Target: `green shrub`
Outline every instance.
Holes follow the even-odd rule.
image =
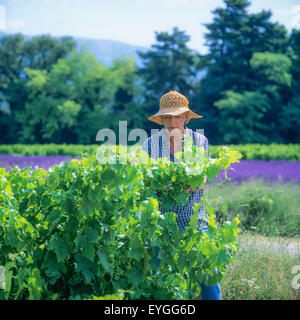
[[[137,154],[132,153],[125,164],[100,164],[95,156],[66,162],[59,166],[55,165],[47,171],[42,169],[30,170],[30,168],[6,170],[0,167],[0,264],[6,268],[6,289],[0,291],[0,299],[84,299],[116,297],[120,289],[125,291],[124,299],[190,299],[200,292],[196,279],[210,286],[220,282],[225,273],[227,265],[238,248],[236,237],[239,231],[237,218],[220,225],[215,222],[213,209],[208,203],[208,233],[197,232],[198,215],[192,215],[189,227],[182,233],[176,224],[176,214],[172,212],[161,215],[158,209],[158,200],[171,208],[175,204],[184,205],[189,197],[185,187],[195,187],[199,180],[203,181],[205,174],[210,181],[220,169],[224,169],[239,158],[239,154],[225,147],[220,152],[220,157],[216,162],[205,158],[203,172],[199,173],[196,166],[164,162],[130,164],[132,160],[136,160]],[[153,263],[153,247],[159,247],[161,262],[159,266]],[[142,157],[149,159],[145,153]],[[196,204],[195,211],[200,207]]]
[[[241,226],[242,230],[254,231],[260,234],[264,234],[270,236],[276,236],[276,235],[293,237],[300,235],[300,185],[291,182],[283,183],[267,182],[262,179],[254,181],[245,181],[241,183],[235,183],[220,185],[213,183],[206,186],[206,190],[215,210],[216,218],[220,223],[236,216],[238,216],[241,222]]]

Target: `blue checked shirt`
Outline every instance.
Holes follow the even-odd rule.
[[[149,157],[155,159],[167,157],[166,158],[170,161],[177,163],[178,161],[171,152],[167,139],[164,128],[150,137],[143,143],[142,149],[148,153]],[[176,222],[183,233],[185,228],[189,225],[190,220],[190,216],[194,213],[193,207],[194,203],[200,203],[204,195],[203,189],[195,191],[190,191],[190,195],[187,204],[184,206],[180,206],[176,205],[170,209],[162,209],[160,202],[159,205],[159,209],[162,213],[167,212],[173,212],[177,214]],[[204,148],[209,159],[209,148],[208,139],[203,135],[199,133],[185,127],[184,135],[189,134],[193,139],[193,143],[198,147],[204,147]],[[207,228],[207,217],[203,203],[199,208],[197,212],[198,216],[198,228]]]

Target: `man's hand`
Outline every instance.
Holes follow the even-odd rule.
[[[198,187],[200,188],[189,188],[185,190],[185,191],[189,193],[189,192],[194,191],[201,190],[205,187],[203,186]],[[205,184],[207,180],[207,176],[205,176],[204,178],[204,182]]]

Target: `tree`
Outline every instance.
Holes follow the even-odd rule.
[[[234,92],[230,90],[225,91],[225,96],[214,104],[220,110],[220,115],[219,128],[222,130],[225,143],[269,143],[271,136],[273,142],[281,143],[285,142],[281,135],[279,114],[282,109],[283,101],[281,93],[291,85],[291,75],[289,71],[291,64],[291,60],[285,55],[266,52],[264,53],[254,53],[252,58],[249,63],[256,75],[252,85],[258,89],[255,91],[244,91],[241,93]]]
[[[285,102],[284,106],[278,116],[280,124],[280,128],[283,136],[288,142],[295,143],[300,143],[300,99],[299,95],[300,89],[300,30],[293,29],[290,36],[290,43],[289,48],[288,55],[292,63],[290,72],[292,76],[291,82],[291,86],[286,90],[282,93]]]
[[[100,63],[96,61],[94,56],[84,51],[80,53],[73,50],[70,56],[59,60],[48,70],[34,70],[26,67],[25,71],[30,80],[27,84],[27,88],[30,93],[25,105],[24,110],[18,112],[17,119],[22,125],[22,142],[35,142],[36,140],[41,143],[49,142],[60,143],[64,142],[69,143],[91,143],[92,135],[95,140],[96,132],[96,128],[106,121],[105,116],[103,105],[107,102],[109,94],[102,92],[105,83],[107,84],[109,80],[107,76],[107,67],[103,67]],[[41,132],[36,138],[37,127]]]
[[[112,107],[113,117],[112,122],[112,126],[118,140],[119,142],[119,121],[127,121],[127,129],[130,130],[136,128],[141,128],[143,125],[144,117],[145,115],[139,111],[137,107],[142,91],[137,72],[137,69],[133,58],[119,57],[121,58],[114,60],[112,68],[113,73],[114,71],[117,88],[114,97],[114,103]]]
[[[26,68],[37,70],[41,68],[48,71],[55,62],[60,58],[65,57],[77,44],[69,37],[65,37],[58,40],[46,35],[33,38],[32,40],[24,41],[24,35],[20,34],[5,36],[0,39],[0,122],[2,126],[0,141],[7,143],[15,143],[19,141],[21,124],[16,121],[16,117],[17,113],[23,110],[28,97],[28,91],[26,87],[27,82],[30,81],[25,71]]]
[[[270,125],[264,124],[261,120],[265,115],[265,114],[270,112],[270,104],[267,96],[261,93],[246,91],[242,93],[237,93],[229,90],[225,92],[224,98],[216,102],[215,105],[220,111],[220,123],[219,130],[222,134],[225,143],[232,144],[261,143],[263,144],[268,142],[267,134],[270,129]]]
[[[98,130],[105,128],[114,129],[116,116],[114,106],[119,107],[121,102],[116,101],[117,94],[122,89],[129,95],[134,96],[135,88],[132,82],[134,78],[134,64],[131,59],[115,60],[113,67],[107,67],[98,62],[94,56],[85,49],[80,52],[73,50],[69,56],[59,60],[48,70],[37,70],[26,68],[25,71],[30,80],[27,84],[27,88],[30,93],[25,105],[25,109],[19,112],[17,119],[22,125],[22,141],[26,142],[53,143],[74,143],[87,144],[96,143],[96,137]],[[129,113],[128,104],[132,99],[126,102],[124,110]],[[36,135],[39,130],[40,134]]]
[[[216,107],[216,102],[225,98],[228,90],[242,94],[247,91],[250,92],[260,92],[256,80],[258,76],[255,69],[251,65],[250,61],[256,52],[268,52],[272,53],[285,54],[288,46],[288,37],[285,28],[277,23],[270,23],[271,11],[265,11],[255,14],[249,14],[246,9],[251,3],[246,0],[224,0],[225,8],[216,8],[213,12],[214,15],[213,22],[205,25],[209,32],[205,34],[206,44],[209,48],[208,54],[200,56],[207,63],[204,69],[206,76],[200,81],[199,90],[192,102],[197,107],[196,111],[201,114],[204,114],[203,123],[204,128],[211,132],[209,139],[211,143],[216,144],[224,143],[222,132],[224,124],[219,121],[224,118],[221,114],[221,109]],[[269,136],[270,142],[273,136]]]
[[[160,97],[170,90],[176,90],[188,97],[193,95],[195,80],[197,76],[197,71],[195,67],[197,59],[195,53],[186,46],[190,38],[184,31],[180,31],[177,27],[174,27],[171,34],[167,32],[155,32],[156,43],[152,45],[150,50],[146,52],[139,52],[139,55],[143,61],[143,67],[139,68],[138,73],[141,77],[142,81],[144,101],[139,112],[144,115],[149,116],[158,111]],[[153,127],[145,116],[144,126],[149,129]]]
[[[24,42],[24,49],[23,47],[24,55],[23,59],[25,65],[29,68],[33,69],[37,69],[50,71],[52,65],[56,63],[59,59],[68,56],[72,50],[76,49],[76,43],[70,36],[63,37],[59,40],[49,35],[42,35],[33,38],[29,41]]]
[[[285,143],[286,141],[282,135],[281,122],[279,115],[281,113],[286,102],[284,98],[284,93],[291,85],[292,76],[290,72],[291,61],[287,55],[265,52],[263,53],[254,53],[250,61],[251,66],[256,75],[254,83],[257,91],[268,96],[270,106],[269,111],[265,113],[260,122],[268,125],[269,130],[265,132],[268,142]]]

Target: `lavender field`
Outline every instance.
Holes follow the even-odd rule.
[[[228,170],[227,176],[233,181],[255,180],[257,178],[262,178],[268,181],[284,181],[282,182],[293,181],[300,184],[300,161],[296,161],[292,162],[280,160],[265,161],[261,160],[239,160],[241,162],[232,164],[232,170]],[[30,166],[34,169],[37,166],[46,170],[56,164],[57,165],[64,161],[69,161],[74,158],[79,159],[81,157],[63,156],[17,156],[5,154],[0,154],[0,167],[3,167],[9,170],[17,166],[21,169]],[[224,179],[224,171],[220,174],[223,181]]]
[[[240,182],[246,180],[254,180],[257,178],[262,178],[268,181],[273,182],[281,181],[284,182],[293,181],[296,183],[300,183],[300,161],[288,162],[290,161],[276,160],[269,161],[259,160],[240,160],[240,162],[232,164],[231,169],[227,173],[228,178],[231,178],[231,181],[236,181]],[[225,179],[224,172],[221,172],[221,179],[224,180]]]
[[[40,155],[32,156],[18,156],[6,154],[0,154],[0,167],[5,168],[9,170],[17,166],[21,169],[22,169],[29,166],[33,169],[37,166],[46,170],[47,170],[54,165],[57,165],[64,161],[69,161],[73,159],[80,159],[80,157],[64,156],[44,156]]]

